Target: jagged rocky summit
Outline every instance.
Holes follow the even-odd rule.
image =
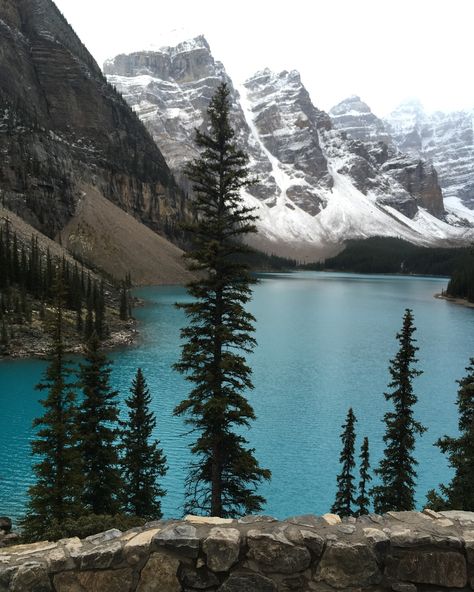
[[[473,230],[462,218],[446,212],[436,172],[431,164],[402,153],[391,140],[383,124],[364,107],[366,122],[358,127],[374,126],[374,134],[350,134],[339,130],[329,115],[315,107],[297,71],[275,73],[267,69],[257,73],[240,86],[235,86],[221,63],[215,60],[205,37],[199,36],[172,47],[165,47],[157,51],[120,55],[104,63],[104,71],[110,81],[122,94],[151,132],[174,173],[187,189],[182,173],[184,165],[195,156],[194,128],[206,129],[206,110],[209,100],[218,84],[223,80],[230,85],[234,124],[240,144],[249,155],[252,172],[258,177],[260,183],[245,194],[246,201],[255,207],[259,216],[259,233],[256,244],[268,251],[296,257],[324,256],[339,249],[345,239],[377,235],[398,236],[419,244],[456,244],[467,241],[474,236]]]
[[[373,113],[368,104],[362,101],[358,95],[352,95],[329,110],[329,114],[333,123],[336,128],[344,131],[349,136],[357,140],[373,142],[384,142],[393,150],[394,146],[393,141],[385,126],[384,122]]]
[[[443,192],[445,209],[472,221],[474,206],[474,110],[445,113],[439,112],[427,114],[419,100],[413,99],[405,101],[383,120],[375,116],[371,111],[369,106],[358,97],[354,96],[346,99],[331,109],[329,113],[335,127],[343,131],[350,137],[367,142],[385,142],[392,152],[397,151],[415,162],[421,162],[426,166],[433,165],[437,172],[440,186]]]
[[[474,109],[460,111],[427,113],[419,101],[415,100],[408,100],[403,103],[385,119],[385,124],[397,146],[406,153],[432,161],[439,174],[440,183],[447,201],[456,205],[458,201],[469,209],[474,210]]]
[[[0,166],[0,202],[39,231],[58,240],[85,259],[111,273],[128,271],[125,264],[117,269],[108,268],[108,258],[119,259],[134,249],[137,229],[143,222],[155,231],[173,233],[173,229],[186,214],[185,198],[164,158],[149,133],[127,104],[107,81],[97,64],[51,0],[2,0],[0,5],[0,148],[3,157]],[[123,230],[120,236],[111,236],[107,226],[108,218],[114,218]],[[165,256],[174,262],[180,255],[179,250],[171,246]]]
[[[387,129],[383,121],[373,114],[369,106],[358,97],[354,95],[343,101],[330,110],[329,114],[335,128],[343,132],[350,138],[365,145],[370,153],[377,155],[383,170],[402,184],[409,194],[418,198],[419,204],[435,217],[443,219],[446,214],[442,192],[438,182],[437,172],[431,163],[399,150]],[[412,201],[399,200],[399,209],[411,218],[416,214],[416,204]]]

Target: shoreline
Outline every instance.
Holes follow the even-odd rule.
[[[474,308],[474,302],[470,302],[466,299],[452,297],[442,293],[440,294],[435,294],[434,297],[435,298],[447,301],[448,302],[459,305],[464,306],[468,308]]]
[[[13,351],[10,351],[6,354],[0,354],[0,363],[11,361],[32,359],[41,360],[45,360],[49,358],[50,348],[50,342],[47,336],[43,335],[41,338],[35,337],[28,343],[23,342],[20,346],[15,347],[13,343]],[[127,347],[134,346],[137,342],[139,337],[138,322],[134,319],[127,321],[127,325],[119,328],[111,332],[110,336],[101,343],[105,351],[113,351],[122,347]],[[84,343],[76,341],[65,345],[65,353],[72,355],[82,355],[84,351]]]
[[[344,270],[332,269],[312,270],[308,270],[302,269],[296,271],[317,271],[335,273],[378,276],[406,277],[412,278],[414,277],[439,279],[448,280],[451,278],[446,275],[438,275],[417,273],[399,272],[365,272]]]

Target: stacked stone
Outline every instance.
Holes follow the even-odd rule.
[[[114,529],[81,541],[77,538],[0,549],[0,592],[191,592],[195,591],[236,592],[328,592],[335,590],[414,592],[421,590],[445,590],[474,589],[474,512],[434,512],[427,510],[422,513],[412,512],[390,513],[384,516],[372,515],[342,521],[335,515],[293,517],[283,522],[267,517],[248,517],[240,520],[188,517],[183,521],[160,521],[123,533]]]

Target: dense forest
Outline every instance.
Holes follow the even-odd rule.
[[[465,299],[470,302],[474,302],[474,250],[471,250],[471,254],[463,266],[454,271],[448,285],[446,292],[447,295],[452,297]]]
[[[328,259],[322,264],[310,264],[303,267],[307,269],[321,269],[363,273],[393,273],[450,276],[458,270],[467,268],[473,252],[469,247],[457,248],[438,248],[418,246],[397,238],[381,237],[374,237],[366,239],[348,240],[345,250],[336,256]]]
[[[273,254],[268,254],[264,252],[255,250],[246,253],[242,253],[234,257],[234,260],[246,265],[254,272],[280,271],[281,272],[298,270],[300,264],[298,261]]]
[[[43,334],[51,316],[54,297],[54,277],[60,268],[64,283],[66,335],[75,341],[87,339],[94,331],[101,339],[108,338],[111,329],[110,323],[116,321],[116,317],[126,321],[130,313],[130,300],[128,286],[124,282],[121,290],[91,275],[90,271],[71,259],[53,256],[48,249],[41,248],[37,237],[32,236],[28,244],[12,230],[10,222],[6,219],[0,226],[0,355],[9,354],[15,341],[21,342],[29,338],[33,340]]]

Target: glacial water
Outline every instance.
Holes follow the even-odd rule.
[[[429,430],[417,443],[416,454],[419,461],[417,499],[421,508],[427,490],[450,478],[450,470],[443,456],[433,444],[440,435],[457,433],[456,379],[462,377],[470,356],[474,356],[474,310],[433,298],[447,284],[445,279],[305,272],[290,274],[266,274],[256,288],[250,308],[256,317],[258,346],[251,358],[255,389],[247,394],[258,417],[246,435],[261,464],[272,470],[273,479],[260,489],[267,499],[265,512],[280,518],[297,514],[327,512],[333,503],[340,445],[339,434],[349,406],[353,406],[357,419],[358,448],[366,434],[370,439],[372,464],[376,465],[383,448],[383,414],[387,407],[383,394],[388,381],[388,363],[398,347],[395,338],[406,306],[414,310],[419,348],[419,368],[425,372],[415,383],[419,399],[415,415]],[[184,288],[178,287],[142,288],[135,293],[147,302],[134,312],[140,321],[141,337],[138,346],[114,352],[113,384],[125,398],[137,365],[142,367],[154,397],[153,408],[158,417],[157,435],[167,456],[169,469],[163,484],[168,493],[162,504],[166,518],[182,514],[184,477],[190,457],[187,446],[189,440],[182,419],[172,416],[173,408],[186,395],[188,384],[170,367],[179,357],[179,329],[185,321],[183,313],[173,303],[187,299]],[[30,447],[32,419],[41,413],[40,393],[34,390],[44,368],[44,362],[29,360],[0,362],[0,515],[19,516],[23,510],[28,486],[32,482]]]

